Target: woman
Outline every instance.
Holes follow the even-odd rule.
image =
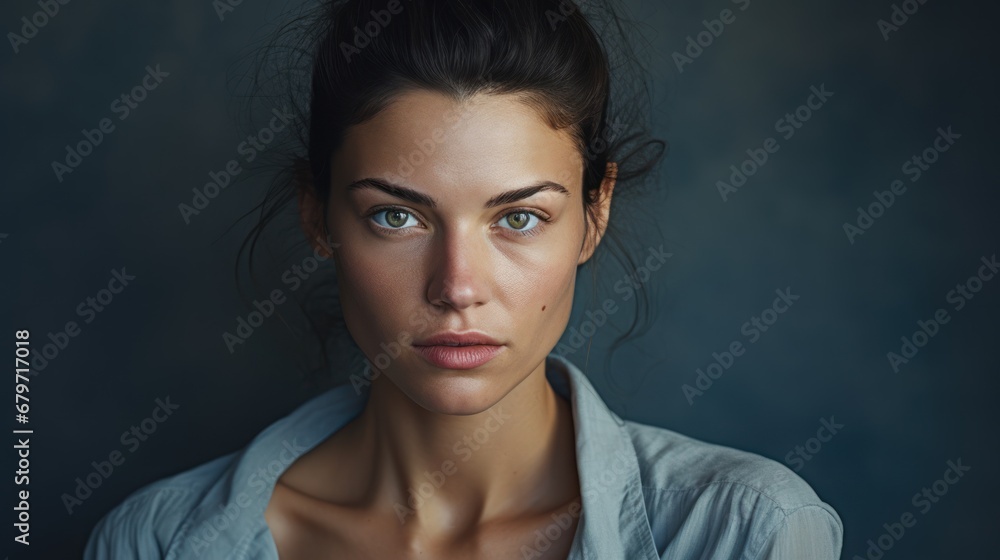
[[[314,39],[306,156],[272,206],[295,193],[303,232],[321,259],[333,259],[342,321],[371,368],[310,401],[266,429],[243,450],[144,487],[103,518],[88,543],[86,558],[549,558],[642,559],[673,558],[833,559],[839,557],[843,527],[836,512],[786,467],[763,457],[691,439],[667,430],[622,420],[607,408],[578,367],[552,351],[565,330],[572,310],[577,268],[589,261],[608,230],[612,193],[648,170],[660,154],[657,143],[621,131],[623,110],[604,38],[574,3],[553,1],[353,0],[324,5]]]

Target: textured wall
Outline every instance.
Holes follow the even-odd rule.
[[[996,226],[994,6],[938,0],[904,2],[893,30],[893,2],[712,1],[701,2],[629,1],[646,39],[642,48],[654,77],[655,132],[672,143],[651,202],[615,207],[613,220],[640,224],[630,244],[637,256],[663,245],[671,259],[642,283],[657,307],[652,329],[614,354],[612,372],[600,373],[607,345],[630,320],[631,306],[614,287],[624,273],[607,260],[597,289],[583,276],[570,328],[579,328],[610,297],[625,311],[597,330],[589,357],[566,336],[569,357],[586,370],[611,407],[628,418],[769,456],[794,467],[841,514],[846,526],[844,558],[860,556],[908,511],[917,521],[893,546],[885,558],[982,558],[997,526],[996,443],[996,325],[1000,280],[972,280],[1000,249]],[[232,260],[247,223],[225,230],[257,201],[266,180],[247,171],[196,215],[183,219],[177,207],[231,160],[248,157],[227,71],[281,11],[279,3],[247,0],[219,17],[211,1],[118,2],[78,0],[59,7],[59,12],[0,55],[4,137],[0,235],[6,348],[15,330],[30,329],[34,347],[56,341],[31,380],[31,553],[12,546],[12,558],[75,557],[96,520],[133,489],[240,447],[262,428],[316,391],[301,387],[280,344],[285,334],[274,318],[231,354],[221,337],[247,311],[233,287]],[[60,498],[116,451],[123,462],[69,513]],[[0,7],[0,29],[17,34],[41,7],[34,1],[16,0]],[[913,498],[958,460],[972,469],[934,503]],[[167,399],[177,408],[144,439],[121,436]],[[52,169],[88,134],[97,145],[72,168]],[[831,422],[843,426],[826,442],[811,438]],[[140,85],[139,102],[118,99]],[[724,355],[735,342],[742,355]]]

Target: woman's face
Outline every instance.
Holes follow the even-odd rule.
[[[334,155],[327,220],[332,238],[341,303],[347,328],[369,361],[411,399],[428,410],[450,414],[474,414],[493,406],[541,364],[566,328],[572,306],[577,266],[590,257],[602,231],[585,244],[582,192],[583,159],[568,132],[552,129],[535,109],[509,95],[479,95],[462,104],[435,92],[419,90],[404,93],[375,117],[349,129],[341,149]],[[485,334],[501,346],[487,362],[463,370],[426,356],[434,350],[417,348],[433,335],[452,332]],[[439,348],[436,354],[447,356],[465,352]],[[606,182],[606,208],[614,181]]]

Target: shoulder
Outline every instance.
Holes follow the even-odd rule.
[[[661,491],[695,493],[732,486],[732,492],[747,492],[764,501],[785,509],[820,501],[813,489],[800,477],[784,465],[761,455],[703,441],[663,428],[632,422],[626,422],[626,430],[630,433],[639,464],[644,486]]]
[[[84,560],[99,560],[125,558],[172,559],[191,556],[192,551],[202,558],[228,557],[236,548],[245,551],[248,546],[268,546],[259,525],[263,517],[243,514],[248,510],[264,509],[278,476],[301,455],[338,429],[360,410],[365,401],[348,386],[317,395],[262,430],[243,448],[180,473],[154,482],[134,492],[102,518],[91,532],[85,551]]]
[[[233,463],[236,453],[230,453],[182,472],[151,483],[135,491],[100,519],[91,532],[84,553],[84,560],[99,560],[123,558],[162,558],[176,534],[213,485]]]
[[[785,465],[757,454],[706,442],[666,429],[634,422],[625,422],[625,429],[630,435],[636,454],[651,527],[665,544],[668,538],[696,541],[724,541],[750,558],[785,558],[804,553],[808,558],[839,558],[843,527],[838,513],[820,498],[808,483]],[[719,526],[728,526],[722,535]],[[805,552],[804,546],[814,547]]]

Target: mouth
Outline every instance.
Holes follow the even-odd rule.
[[[436,367],[446,369],[467,370],[482,366],[492,360],[505,349],[505,345],[484,333],[474,332],[464,333],[446,332],[437,334],[412,344],[417,354],[423,357],[427,362]]]
[[[465,370],[477,368],[491,361],[506,348],[501,345],[495,345],[474,344],[472,345],[447,345],[413,346],[417,354],[423,357],[427,362],[436,367],[444,369]]]
[[[455,347],[480,345],[495,346],[502,346],[503,344],[492,337],[480,332],[468,332],[464,333],[450,332],[442,332],[413,343],[414,346],[444,346]]]

